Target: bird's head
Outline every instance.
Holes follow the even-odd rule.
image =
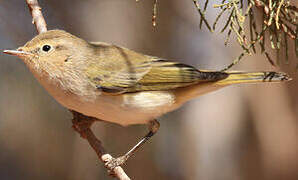
[[[51,30],[44,33],[38,35],[31,40],[27,42],[24,46],[20,47],[16,50],[4,50],[4,53],[17,56],[23,60],[29,67],[31,69],[51,73],[64,71],[73,65],[77,65],[77,61],[81,61],[85,58],[88,51],[89,44],[85,41],[69,33],[62,30]]]

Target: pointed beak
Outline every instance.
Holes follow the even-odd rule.
[[[32,53],[24,52],[26,51],[12,50],[4,50],[3,53],[16,56],[20,57],[29,56],[27,55],[32,55]]]

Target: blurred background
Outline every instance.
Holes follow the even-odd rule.
[[[244,180],[249,179],[264,180],[285,180],[298,179],[298,133],[297,129],[298,111],[298,84],[296,68],[297,57],[290,53],[290,65],[281,64],[281,70],[289,73],[293,77],[293,81],[279,84],[245,85],[228,87],[198,98],[188,103],[178,110],[160,118],[161,128],[148,144],[126,163],[124,169],[131,178],[137,180],[195,180]],[[0,53],[0,179],[11,180],[43,179],[102,180],[111,179],[94,152],[85,140],[81,139],[71,127],[71,115],[68,110],[60,105],[42,88],[22,62],[17,58]],[[237,44],[231,42],[228,48],[223,45],[224,37],[218,33],[211,34],[205,28],[199,31],[199,16],[192,1],[170,0],[158,1],[158,10],[157,27],[153,29],[151,21],[153,1],[143,0],[137,3],[133,0],[57,0],[45,1],[39,0],[49,29],[63,29],[90,41],[102,41],[117,44],[140,52],[186,63],[199,68],[218,70],[230,63],[241,51]],[[22,45],[36,35],[35,27],[31,23],[31,17],[24,0],[0,0],[0,49],[14,49]],[[133,126],[125,128],[107,123],[96,123],[92,128],[103,143],[106,149],[114,156],[121,155],[134,145],[147,131],[146,126]],[[280,70],[271,66],[262,55],[248,57],[232,69],[241,70]],[[209,7],[208,19],[213,22],[216,12]]]

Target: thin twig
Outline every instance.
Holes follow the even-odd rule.
[[[83,115],[77,112],[73,111],[71,111],[73,114],[73,127],[81,136],[81,137],[86,139],[94,150],[98,156],[99,159],[104,163],[106,163],[113,159],[113,158],[110,154],[106,154],[100,140],[98,140],[90,128],[90,127],[95,120],[92,118]],[[41,8],[39,5],[37,0],[26,0],[26,2],[30,10],[32,17],[32,23],[35,24],[38,34],[39,34],[43,33],[47,31],[47,25],[45,20],[42,14]],[[111,175],[113,175],[119,179],[120,180],[130,180],[130,179],[126,174],[124,170],[119,166],[117,166],[112,170]]]
[[[26,0],[28,6],[31,14],[32,16],[32,23],[35,24],[37,30],[39,34],[40,34],[47,31],[47,25],[41,11],[41,7],[39,5],[37,0]]]
[[[113,159],[113,157],[109,154],[105,153],[104,147],[102,145],[101,141],[97,139],[97,138],[94,134],[90,128],[91,126],[96,120],[95,118],[89,117],[75,111],[71,111],[73,115],[73,119],[72,121],[74,130],[78,132],[82,138],[86,139],[89,143],[96,153],[98,157],[102,162],[106,163]],[[130,179],[126,174],[124,170],[119,166],[116,166],[111,173],[111,175],[113,175],[116,177],[120,180],[130,180]]]
[[[205,23],[206,27],[208,28],[210,32],[214,32],[213,31],[210,26],[207,20],[206,20],[204,12],[201,10],[199,3],[197,0],[193,0],[194,5],[195,3],[196,8],[199,13],[201,17],[201,21]],[[201,29],[201,26],[200,27]]]
[[[152,17],[152,24],[154,28],[157,24],[156,20],[157,18],[157,6],[158,0],[154,0],[153,10]]]

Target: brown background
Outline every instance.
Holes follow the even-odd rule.
[[[124,168],[129,176],[137,180],[167,179],[176,180],[191,180],[195,179],[210,180],[220,180],[273,179],[280,180],[298,179],[298,135],[297,131],[298,99],[297,93],[298,83],[295,67],[298,59],[291,54],[290,65],[282,65],[282,70],[290,73],[294,80],[288,83],[259,85],[246,85],[229,87],[193,100],[178,110],[160,118],[161,129],[143,149],[130,159]],[[93,151],[71,128],[71,114],[54,100],[37,82],[22,62],[16,58],[0,53],[0,179],[62,179],[81,180],[110,179]],[[151,27],[152,1],[142,0],[137,3],[133,0],[52,0],[50,1],[40,1],[49,29],[64,29],[89,41],[104,41],[124,46],[148,54],[179,61],[201,68],[220,69],[229,63],[239,54],[240,50],[236,44],[232,44],[226,49],[223,44],[224,37],[218,33],[211,34],[205,29],[199,30],[199,16],[191,1],[171,0],[159,0],[157,29]],[[36,34],[29,12],[23,0],[0,0],[0,49],[13,49],[22,45]],[[97,123],[93,128],[111,154],[117,156],[128,150],[133,145],[145,134],[147,129],[143,126],[134,126],[126,128],[106,123]],[[276,70],[260,55],[245,58],[245,60],[234,68],[238,70]],[[213,22],[216,12],[211,7],[207,17]]]

